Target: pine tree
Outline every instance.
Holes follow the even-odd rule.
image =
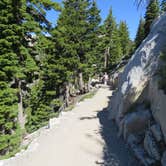
[[[129,47],[130,46],[129,52],[129,56],[126,56],[126,58],[130,58],[133,54],[135,51],[135,42],[131,40],[130,41]]]
[[[24,45],[23,47],[24,39],[19,37],[23,35],[23,29],[20,25],[20,21],[19,17],[20,11],[22,7],[20,2],[15,3],[14,1],[7,0],[0,2],[0,30],[1,28],[0,35],[0,77],[1,77],[0,86],[1,86],[0,91],[1,104],[0,109],[1,114],[0,119],[1,123],[0,132],[0,144],[1,142],[0,153],[5,154],[11,152],[13,145],[17,150],[19,143],[21,137],[17,139],[14,135],[17,135],[19,128],[17,117],[18,117],[18,108],[17,104],[18,100],[17,96],[19,93],[19,89],[12,89],[9,85],[15,86],[15,88],[19,88],[16,84],[17,80],[24,78],[23,70],[22,66],[24,57],[26,54],[24,51]],[[10,144],[11,141],[15,144]]]
[[[122,52],[123,56],[127,56],[129,54],[130,48],[130,41],[128,28],[126,22],[122,21],[121,21],[119,25],[119,33],[120,41],[122,49]]]
[[[90,3],[86,0],[82,1],[70,0],[66,0],[68,1],[64,1],[64,9],[63,9],[58,21],[57,26],[53,33],[54,33],[55,42],[58,49],[59,59],[59,64],[63,64],[62,65],[61,69],[63,69],[63,75],[65,79],[67,84],[72,81],[73,77],[81,77],[78,81],[79,88],[82,93],[83,91],[83,74],[86,68],[87,59],[86,57],[86,53],[88,49],[87,36],[88,20],[87,22],[88,16],[88,12],[87,12],[89,4]]]
[[[86,69],[85,74],[84,74],[86,78],[85,77],[85,81],[88,81],[89,79],[89,77],[93,76],[96,72],[97,66],[99,62],[99,58],[98,58],[100,53],[99,52],[97,48],[99,37],[98,39],[99,31],[99,25],[101,20],[100,15],[100,11],[97,7],[97,5],[95,1],[92,1],[89,8],[88,13],[88,20],[87,37],[86,35],[88,45],[88,49],[86,53],[86,58],[88,61]]]
[[[144,19],[141,18],[139,22],[139,24],[136,36],[135,41],[135,47],[138,48],[140,44],[141,44],[145,37],[144,27],[145,23]]]
[[[50,9],[51,5],[55,7],[51,1],[46,1],[44,0],[39,2],[37,1],[15,0],[5,0],[0,2],[0,41],[0,81],[0,99],[0,113],[1,111],[0,120],[0,144],[1,142],[0,150],[0,154],[4,154],[9,153],[18,149],[21,138],[20,125],[23,129],[24,125],[22,119],[24,104],[24,95],[29,89],[27,88],[28,84],[33,83],[35,79],[35,72],[39,70],[39,68],[36,63],[35,57],[33,57],[33,52],[35,51],[35,47],[31,45],[33,39],[30,34],[34,33],[37,34],[42,32],[50,27],[49,24],[45,18],[45,13],[43,8]]]
[[[166,0],[162,0],[161,5],[161,13],[165,13],[166,11]]]
[[[90,70],[92,69],[92,62],[94,58],[94,55],[92,55],[92,38],[95,43],[97,41],[96,38],[97,25],[99,24],[100,18],[99,18],[95,3],[91,4],[91,7],[89,7],[90,3],[86,0],[77,2],[76,0],[69,0],[64,2],[64,7],[60,16],[58,22],[57,26],[50,32],[52,36],[48,38],[41,36],[37,44],[37,52],[40,52],[39,56],[41,67],[42,72],[40,75],[40,81],[37,81],[33,87],[29,95],[29,100],[26,104],[30,106],[27,108],[28,116],[28,120],[26,124],[26,127],[29,132],[31,132],[39,128],[47,123],[49,118],[55,115],[60,105],[59,96],[63,94],[67,96],[66,92],[68,87],[69,83],[75,84],[75,80],[80,76],[82,80],[88,79]],[[66,103],[68,106],[68,100],[65,96]],[[83,87],[79,87],[80,91],[82,90]],[[83,75],[78,75],[81,73]],[[63,92],[60,90],[63,89]]]
[[[104,63],[109,63],[104,65],[106,66],[106,70],[108,70],[118,63],[121,59],[122,55],[122,49],[120,41],[119,33],[117,24],[114,17],[113,18],[112,10],[111,8],[108,16],[104,22],[104,30],[105,34],[104,35],[103,40],[105,47],[105,61],[109,61]]]
[[[123,55],[122,53],[122,49],[119,35],[118,27],[116,25],[116,27],[112,33],[112,35],[110,45],[110,61],[109,59],[110,63],[110,68],[112,68],[119,63]]]
[[[56,71],[53,67],[53,60],[51,54],[55,53],[52,51],[54,46],[52,41],[51,41],[50,37],[46,37],[43,33],[51,33],[51,26],[50,22],[46,18],[46,14],[47,10],[53,9],[55,10],[59,10],[59,6],[51,1],[42,0],[41,2],[35,1],[33,3],[29,3],[28,8],[28,12],[32,18],[34,27],[29,31],[35,33],[35,37],[30,39],[35,41],[31,48],[29,49],[36,63],[40,69],[40,71],[34,73],[38,75],[34,74],[35,77],[32,82],[32,86],[28,89],[28,93],[26,97],[26,102],[25,100],[26,105],[27,119],[26,128],[28,132],[32,132],[47,124],[50,118],[55,116],[57,111],[59,107],[59,100],[56,100],[58,87],[57,84],[58,80]],[[28,24],[31,22],[27,22],[27,26]],[[48,72],[49,68],[51,72]]]
[[[159,16],[160,8],[159,9],[159,4],[158,0],[150,0],[150,1],[146,9],[145,18],[145,27],[144,25],[145,31],[145,37],[149,34],[151,25],[154,20]]]
[[[54,60],[50,55],[52,43],[49,39],[43,36],[40,36],[37,45],[38,48],[37,51],[39,53],[38,57],[38,61],[40,68],[40,74],[39,79],[33,82],[32,86],[30,88],[28,96],[27,94],[27,98],[26,105],[27,105],[26,109],[27,115],[27,119],[26,128],[28,132],[32,132],[47,124],[50,118],[54,116],[56,111],[54,111],[54,107],[51,106],[51,102],[55,99],[56,95],[56,91],[55,87],[57,86],[58,79],[56,76],[57,74],[53,67],[52,61]],[[51,71],[53,72],[47,72],[49,71],[47,70]]]
[[[107,58],[107,57],[106,53],[105,56],[103,56],[104,52],[106,52],[106,47],[108,43],[107,44],[105,39],[106,35],[106,34],[105,30],[104,25],[100,25],[99,27],[98,38],[97,42],[96,49],[98,53],[97,60],[98,60],[97,63],[97,67],[98,65],[97,69],[97,73],[101,73],[104,72],[104,71],[108,65],[105,58]],[[104,62],[106,63],[103,63]]]

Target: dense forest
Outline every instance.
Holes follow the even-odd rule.
[[[141,43],[148,34],[153,20],[166,10],[166,1],[162,1],[161,8],[157,0],[151,0],[146,10],[145,18],[141,18],[136,37],[135,42],[130,40],[128,26],[124,19],[118,24],[111,8],[106,19],[102,22],[100,15],[100,11],[97,6],[95,0],[67,0],[63,1],[63,6],[50,0],[1,0],[0,3],[0,91],[0,155],[11,154],[15,153],[19,148],[25,133],[30,133],[47,124],[50,118],[58,116],[59,110],[63,105],[68,106],[70,103],[70,97],[83,94],[88,92],[91,79],[97,75],[105,72],[110,73],[124,58],[128,59],[133,52]],[[60,13],[58,20],[55,27],[47,20],[46,15],[49,10],[59,11]]]

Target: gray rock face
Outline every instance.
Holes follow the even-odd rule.
[[[161,158],[158,147],[156,143],[154,138],[153,137],[152,133],[149,131],[147,131],[145,136],[144,143],[144,147],[149,156],[154,159],[158,161],[161,159]]]
[[[166,150],[161,158],[161,153],[165,150],[165,146],[163,142],[163,134],[166,142],[166,96],[163,91],[158,89],[158,79],[155,75],[158,70],[161,63],[159,56],[161,52],[165,49],[166,43],[166,14],[164,14],[154,22],[151,28],[151,32],[136,51],[125,68],[122,74],[119,75],[118,81],[118,85],[117,89],[113,94],[110,105],[109,109],[110,115],[109,113],[110,118],[115,120],[119,128],[120,134],[122,134],[132,148],[137,158],[141,161],[143,165],[155,165],[155,161],[161,161],[162,165],[166,166]],[[132,134],[138,133],[147,129],[148,123],[151,117],[151,113],[158,125],[152,125],[146,132],[145,137],[141,143],[135,137],[131,137]],[[135,103],[139,104],[144,101],[149,101],[151,105],[150,114],[148,110],[137,110],[133,113],[129,113],[131,106]]]
[[[117,72],[113,74],[111,80],[112,89],[116,89],[118,87],[118,83],[119,75],[120,73]]]
[[[150,129],[156,141],[158,142],[162,141],[163,137],[162,138],[162,133],[159,125],[157,124],[155,124],[151,126]]]
[[[132,134],[142,132],[146,129],[147,129],[150,118],[151,120],[151,115],[149,110],[140,110],[129,114],[125,116],[124,120],[122,121],[123,123],[121,127],[122,127],[124,128],[120,130],[123,130],[123,135],[125,140],[129,134]]]
[[[157,122],[161,127],[161,129],[165,139],[165,143],[166,141],[166,96],[163,91],[158,88],[158,78],[156,77],[152,77],[154,78],[150,80],[148,94],[149,92],[148,96],[149,100],[151,103],[151,108],[153,116]]]
[[[146,166],[150,166],[155,164],[155,160],[152,158],[148,157],[146,152],[143,147],[139,144],[139,139],[135,137],[135,136],[131,134],[131,136],[130,134],[127,140],[128,145],[130,146],[135,156],[140,162],[142,165]]]
[[[137,145],[141,143],[140,139],[133,134],[130,134],[127,138],[127,143],[131,146],[133,145],[131,144],[136,144]]]
[[[148,83],[152,76],[156,71],[158,67],[158,63],[159,55],[161,51],[165,46],[166,40],[166,29],[165,31],[166,23],[166,14],[162,16],[152,25],[151,32],[134,54],[121,75],[119,81],[118,85],[118,89],[116,93],[117,94],[113,96],[111,106],[110,113],[110,117],[116,120],[117,124],[119,125],[124,116],[130,107],[134,102],[138,100]]]
[[[166,166],[166,150],[163,154],[161,161],[162,165],[162,166]]]

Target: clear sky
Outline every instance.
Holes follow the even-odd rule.
[[[110,8],[111,6],[113,10],[113,13],[118,23],[121,20],[125,20],[127,23],[129,28],[130,36],[132,40],[136,37],[135,36],[137,29],[140,17],[143,16],[144,16],[145,6],[146,5],[141,6],[140,9],[137,9],[136,5],[134,3],[135,0],[96,0],[98,7],[101,11],[101,16],[103,21],[107,16]],[[49,13],[48,11],[48,16],[47,16],[50,21],[54,24],[55,24],[58,17],[58,13],[56,13],[52,11],[50,11]],[[55,0],[53,1],[61,3],[63,1],[61,0]]]

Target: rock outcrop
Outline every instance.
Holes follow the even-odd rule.
[[[145,131],[147,129],[150,118],[151,120],[151,115],[149,110],[148,110],[142,109],[144,110],[139,110],[131,113],[125,116],[123,120],[122,119],[121,124],[120,128],[121,127],[120,131],[123,131],[124,140],[125,138],[126,140],[129,134],[139,133]]]
[[[138,48],[125,68],[123,73],[121,75],[119,80],[118,89],[112,100],[110,111],[110,118],[115,119],[118,125],[124,116],[128,111],[128,110],[132,104],[139,100],[140,97],[145,97],[147,96],[142,96],[142,94],[146,88],[149,82],[149,81],[156,72],[157,68],[158,70],[158,65],[160,52],[164,49],[166,41],[166,29],[165,31],[166,23],[166,14],[158,18],[152,26],[151,31],[147,38],[143,41],[139,48]]]
[[[113,94],[110,105],[109,110],[109,117],[115,121],[119,128],[119,134],[123,136],[133,151],[136,156],[141,162],[144,165],[150,166],[151,165],[166,165],[166,95],[158,86],[159,78],[157,74],[160,66],[161,66],[160,53],[166,49],[166,14],[165,14],[156,19],[151,28],[151,32],[136,51],[125,68],[123,72],[119,75],[118,80],[118,85],[117,89]],[[138,139],[140,133],[141,135],[141,139]],[[144,108],[139,106],[143,106],[144,104]],[[132,110],[134,106],[134,110],[130,111]]]
[[[163,139],[162,133],[160,128],[159,124],[155,124],[151,126],[150,129],[154,137],[157,142],[161,142]]]
[[[166,150],[163,154],[161,162],[162,164],[162,166],[166,166]]]
[[[164,91],[160,90],[158,86],[158,77],[153,77],[149,83],[148,97],[148,101],[149,100],[151,104],[151,108],[154,119],[160,124],[161,128],[162,131],[164,135],[165,141],[166,143],[166,94],[164,94]]]
[[[151,132],[149,131],[147,131],[145,135],[144,143],[144,147],[149,156],[158,161],[159,161],[161,157],[160,154],[157,144]]]

